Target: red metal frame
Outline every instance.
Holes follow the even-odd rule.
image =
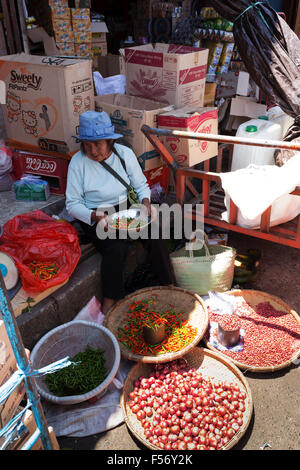
[[[243,145],[251,145],[256,146],[300,150],[300,144],[280,141],[254,140],[218,135],[210,135],[195,133],[158,129],[143,125],[142,131],[162,157],[164,162],[168,164],[172,169],[174,173],[176,184],[176,200],[181,204],[186,203],[185,198],[186,188],[192,189],[190,179],[194,178],[202,180],[202,195],[198,194],[198,198],[196,202],[204,204],[204,223],[228,230],[263,239],[284,245],[300,249],[300,215],[292,221],[278,226],[270,227],[271,205],[262,215],[261,220],[260,229],[247,229],[236,224],[238,209],[231,199],[230,204],[230,211],[229,222],[221,220],[220,214],[225,208],[222,202],[225,198],[221,194],[221,179],[218,173],[222,172],[222,166],[223,152],[228,145],[237,143]],[[224,144],[219,146],[219,152],[217,158],[217,173],[209,172],[210,160],[204,161],[204,171],[179,166],[159,138],[161,136],[170,134],[179,136],[183,138],[195,139],[218,142]],[[197,217],[196,210],[185,216],[195,220]],[[291,194],[300,196],[300,187],[295,189]],[[229,156],[229,170],[231,165],[232,147]],[[195,196],[195,190],[191,191]]]

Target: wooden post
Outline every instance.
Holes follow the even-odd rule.
[[[28,37],[27,34],[26,21],[24,11],[23,4],[22,0],[17,0],[18,2],[18,9],[20,22],[21,34],[23,42],[23,45],[24,51],[26,54],[30,54],[30,50]]]
[[[2,0],[2,9],[4,17],[4,23],[6,31],[7,40],[9,52],[9,54],[13,54],[16,52],[14,40],[13,35],[10,18],[10,15],[8,7],[7,0]]]

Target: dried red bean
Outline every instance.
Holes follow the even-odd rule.
[[[240,328],[245,331],[244,340],[244,350],[237,352],[227,350],[222,352],[234,360],[252,367],[272,367],[277,366],[289,361],[300,348],[300,325],[292,314],[284,311],[277,310],[268,302],[261,302],[254,308],[245,301],[243,301],[234,312],[239,316],[240,324]],[[208,307],[209,321],[219,322],[222,316],[212,312]],[[205,336],[208,340],[208,331]]]
[[[219,319],[218,322],[221,327],[223,330],[228,331],[232,331],[236,330],[240,328],[240,322],[239,318],[235,315],[231,314],[222,314]]]

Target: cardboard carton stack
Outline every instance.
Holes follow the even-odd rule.
[[[92,48],[92,32],[90,14],[90,8],[72,8],[71,11],[72,24],[74,36],[75,52],[75,56],[91,58]]]
[[[68,0],[50,0],[49,4],[51,8],[51,15],[54,34],[56,45],[61,55],[70,56],[74,56],[75,52],[74,35],[72,27],[71,12],[70,8],[68,6]]]
[[[147,44],[145,45],[121,49],[121,73],[126,74],[126,94],[139,99],[150,99],[159,103],[160,111],[156,113],[157,117],[155,124],[149,126],[173,130],[178,129],[189,131],[197,131],[218,134],[218,117],[216,108],[204,108],[204,101],[208,53],[207,49],[179,45],[161,44]],[[217,155],[217,144],[205,142],[190,141],[171,136],[161,138],[170,152],[179,163],[184,166],[193,166]],[[158,163],[163,164],[161,159],[153,154],[151,159],[149,154],[143,170],[151,169],[153,171],[159,168]],[[162,109],[167,106],[172,106],[169,110]]]
[[[91,29],[92,33],[92,40],[91,49],[93,60],[93,64],[96,69],[98,65],[98,58],[103,56],[107,56],[107,37],[108,30],[105,22],[101,21],[92,21]]]
[[[68,0],[58,0],[55,2],[52,1],[51,7],[52,17],[52,21],[56,44],[60,54],[67,56],[76,56],[88,58],[91,58],[92,42],[92,32],[90,14],[90,8],[68,8]]]

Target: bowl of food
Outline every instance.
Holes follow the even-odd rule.
[[[91,399],[103,397],[117,373],[120,362],[120,349],[117,341],[113,334],[106,328],[93,322],[75,320],[55,328],[42,337],[34,347],[30,358],[33,369],[38,370],[68,356],[72,364],[51,374],[36,378],[37,390],[43,398],[54,403],[63,405],[80,403]]]
[[[131,207],[129,209],[117,212],[109,216],[107,221],[108,229],[109,230],[128,233],[134,232],[138,232],[147,227],[151,223],[155,220],[155,215],[153,210],[150,217],[140,208]]]

